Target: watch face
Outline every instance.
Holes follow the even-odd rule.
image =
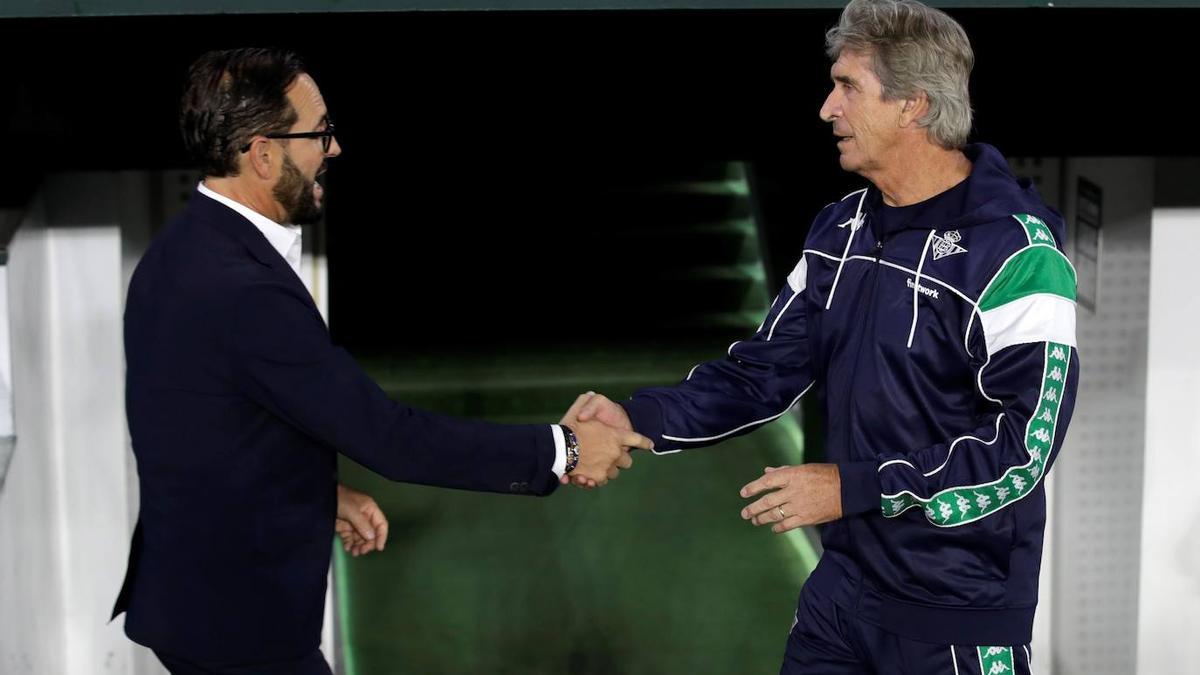
[[[578,463],[579,457],[578,441],[573,431],[567,425],[559,425],[563,432],[565,443],[565,457],[566,461],[565,472],[569,473],[574,470]]]

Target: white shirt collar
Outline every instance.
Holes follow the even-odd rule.
[[[221,195],[206,187],[202,180],[197,187],[199,192],[237,212],[251,222],[264,236],[270,244],[288,264],[296,275],[300,278],[300,267],[302,248],[302,232],[300,227],[295,225],[281,225],[246,206],[225,196]]]

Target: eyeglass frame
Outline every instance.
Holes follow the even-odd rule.
[[[321,138],[323,151],[327,155],[332,144],[335,133],[335,129],[332,120],[326,118],[326,128],[320,131],[308,132],[275,133],[261,134],[261,136],[271,139],[290,139]],[[253,142],[245,144],[242,148],[240,152],[244,153],[248,152]]]

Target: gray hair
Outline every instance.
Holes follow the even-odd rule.
[[[958,149],[965,146],[972,124],[968,82],[975,58],[965,31],[956,21],[941,11],[912,0],[852,0],[843,10],[838,25],[826,32],[826,50],[831,59],[836,60],[843,51],[870,54],[874,73],[881,83],[884,101],[911,97],[921,91],[925,92],[930,103],[929,111],[917,124],[928,129],[931,140],[946,149]]]

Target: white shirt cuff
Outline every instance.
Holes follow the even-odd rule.
[[[565,472],[566,464],[566,441],[564,432],[559,425],[551,425],[552,432],[554,440],[556,453],[556,458],[552,467],[552,471],[557,477],[561,479]]]

